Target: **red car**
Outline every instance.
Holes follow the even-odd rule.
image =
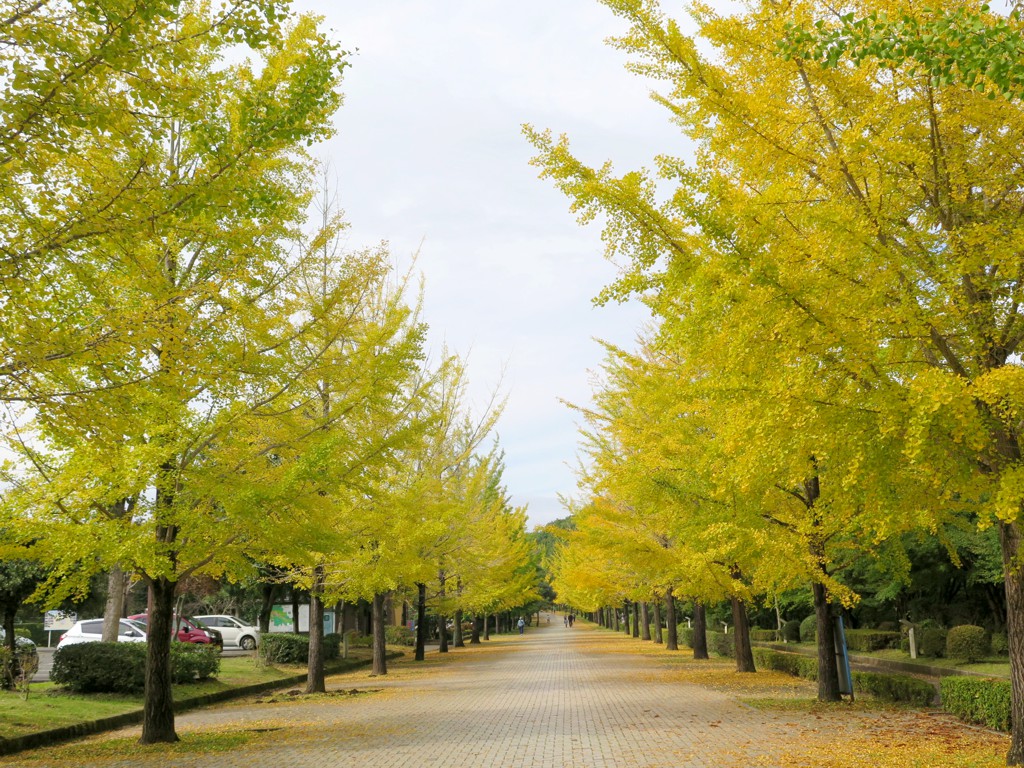
[[[201,627],[188,618],[175,616],[174,623],[177,628],[176,639],[182,642],[223,645],[223,641],[220,633],[209,628]],[[132,620],[148,626],[148,615],[144,613],[128,617]]]

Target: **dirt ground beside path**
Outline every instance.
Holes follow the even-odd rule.
[[[0,765],[159,768],[341,767],[502,766],[530,768],[595,767],[765,767],[863,768],[879,766],[986,768],[1001,765],[1009,741],[1005,736],[967,727],[947,717],[862,703],[821,707],[812,702],[814,691],[810,684],[771,672],[739,676],[728,661],[695,662],[688,651],[673,652],[580,622],[572,630],[564,627],[560,616],[525,633],[498,637],[483,645],[430,656],[420,665],[408,658],[389,665],[390,675],[371,679],[366,669],[330,678],[328,696],[310,697],[279,694],[180,715],[177,721],[181,745],[138,747],[138,728],[94,738],[80,744],[1,759]]]

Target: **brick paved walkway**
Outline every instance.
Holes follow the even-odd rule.
[[[686,767],[771,765],[774,748],[817,734],[801,715],[753,710],[728,693],[671,680],[674,676],[654,659],[631,652],[636,646],[621,635],[583,626],[565,629],[559,616],[551,624],[529,630],[526,635],[501,636],[478,648],[457,649],[444,661],[434,653],[422,667],[406,662],[385,678],[370,678],[365,670],[330,679],[334,690],[361,689],[366,695],[333,696],[329,701],[247,702],[185,714],[177,719],[179,734],[214,729],[261,731],[249,744],[230,752],[174,756],[174,768],[252,768],[256,766],[287,768],[465,766],[530,768],[656,766]],[[169,758],[135,754],[94,764],[140,768],[163,768]],[[137,727],[118,734],[137,736]]]

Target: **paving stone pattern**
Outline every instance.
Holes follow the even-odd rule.
[[[179,733],[208,729],[268,729],[251,743],[232,752],[175,756],[174,768],[335,767],[380,768],[434,766],[501,766],[532,768],[670,766],[674,768],[770,765],[773,747],[808,734],[790,715],[752,710],[724,692],[667,680],[655,660],[622,652],[628,641],[623,636],[585,627],[565,628],[558,616],[550,624],[519,634],[492,639],[486,652],[454,650],[463,657],[427,670],[380,678],[348,675],[336,685],[343,688],[380,689],[366,695],[333,698],[329,701],[259,704],[248,702],[181,715],[177,721]],[[96,765],[141,768],[162,768],[168,758],[137,755]],[[138,728],[125,730],[120,735],[138,734]]]

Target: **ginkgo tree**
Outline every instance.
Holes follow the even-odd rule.
[[[28,246],[19,280],[4,280],[4,304],[14,311],[6,342],[44,338],[70,346],[41,352],[34,362],[8,371],[12,395],[30,404],[8,420],[11,444],[22,458],[8,476],[15,490],[5,499],[10,527],[51,563],[51,600],[82,586],[91,568],[129,563],[148,584],[150,613],[143,742],[175,740],[169,662],[174,592],[180,579],[203,568],[215,573],[241,562],[245,542],[256,530],[288,522],[259,504],[260,494],[282,478],[271,446],[261,438],[262,423],[274,413],[291,382],[287,375],[289,342],[309,328],[291,321],[299,310],[285,286],[292,267],[289,251],[309,200],[311,162],[303,145],[330,135],[330,118],[340,102],[339,82],[345,55],[319,33],[315,19],[303,16],[280,25],[282,6],[268,5],[225,17],[203,4],[176,4],[171,12],[147,16],[147,33],[138,43],[159,49],[117,74],[121,98],[135,106],[97,128],[107,136],[103,151],[87,143],[50,167],[49,185],[29,187],[38,195],[23,211],[36,211],[77,234],[47,244],[44,257]],[[78,164],[107,171],[108,187],[118,226],[81,227],[73,212],[43,198],[66,193],[79,177]],[[226,50],[248,39],[254,60],[226,65]],[[263,33],[249,38],[250,12],[266,12]],[[133,500],[132,515],[111,516],[108,512],[125,499]],[[73,123],[76,105],[65,105]]]
[[[815,480],[816,465],[836,471],[835,501],[865,499],[863,522],[876,538],[908,525],[931,531],[950,514],[970,513],[984,525],[998,525],[1003,545],[1013,686],[1014,733],[1009,762],[1024,762],[1024,575],[1020,561],[1021,469],[1016,427],[1020,400],[1020,221],[1017,212],[1023,170],[1015,152],[1022,140],[1021,104],[1008,99],[990,99],[959,81],[903,66],[822,67],[813,60],[783,57],[781,44],[794,26],[830,28],[831,9],[814,1],[780,7],[760,2],[729,16],[696,6],[692,20],[708,54],[651,0],[607,0],[631,27],[615,44],[633,57],[630,67],[666,85],[657,97],[696,148],[695,163],[669,156],[658,158],[656,175],[638,172],[616,177],[609,166],[594,170],[572,157],[567,144],[533,132],[544,170],[571,196],[582,215],[608,214],[608,248],[630,260],[623,278],[605,293],[605,299],[643,292],[656,310],[678,319],[692,341],[723,339],[702,319],[745,316],[727,345],[700,344],[702,352],[732,357],[731,371],[760,390],[783,392],[792,403],[817,404],[838,431],[850,426],[850,444],[861,445],[863,473],[849,444],[845,460],[804,452],[805,471],[790,474],[790,489]],[[885,8],[867,3],[861,13],[924,14],[916,7]],[[859,426],[864,414],[873,414],[875,435]],[[763,352],[786,364],[767,367],[757,359]],[[825,397],[829,384],[841,397]],[[759,414],[749,414],[755,432]]]

